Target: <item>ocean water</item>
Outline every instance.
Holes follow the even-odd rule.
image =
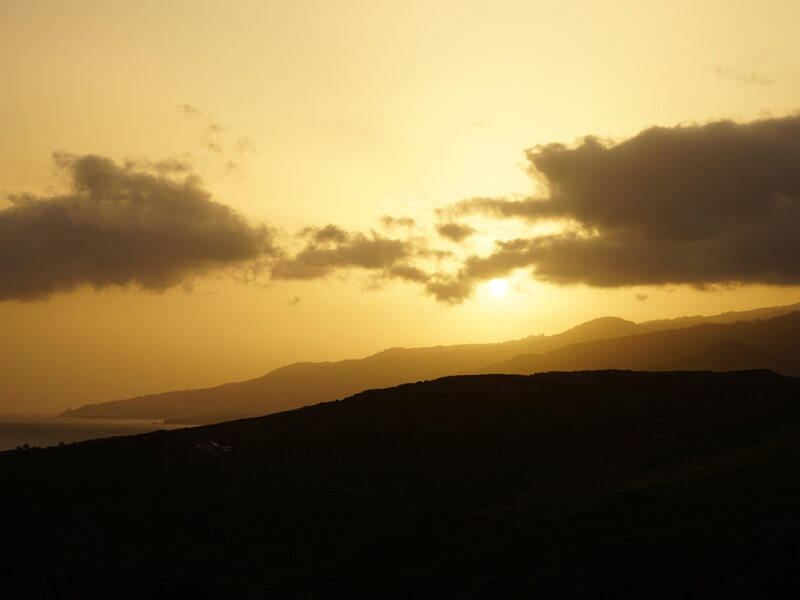
[[[58,417],[17,415],[0,415],[0,451],[10,450],[23,445],[44,447],[57,445],[62,442],[66,444],[90,439],[137,434],[162,429],[178,429],[189,425],[172,424],[168,425],[148,420],[104,419],[62,418]]]

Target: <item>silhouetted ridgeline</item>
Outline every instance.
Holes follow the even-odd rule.
[[[494,373],[527,373],[560,370],[628,369],[637,370],[708,370],[769,369],[787,375],[800,376],[800,312],[794,312],[762,321],[749,321],[726,324],[704,324],[686,328],[570,345],[542,355],[521,355],[507,361],[487,366],[477,372]]]
[[[796,543],[800,529],[800,381],[764,371],[725,373],[642,373],[613,371],[455,377],[364,392],[348,399],[274,415],[195,428],[0,454],[5,493],[0,496],[0,529],[12,557],[0,564],[0,588],[11,597],[410,598],[567,598],[767,597],[797,584]]]
[[[607,355],[599,356],[602,364],[596,364],[579,349],[569,349],[575,344],[678,328],[686,328],[699,323],[729,323],[740,320],[772,317],[798,309],[800,304],[706,317],[687,317],[647,322],[639,324],[612,317],[596,319],[557,335],[531,337],[498,344],[480,344],[407,349],[393,348],[363,359],[326,363],[298,363],[277,369],[260,378],[206,389],[177,391],[91,405],[65,412],[63,416],[164,419],[174,422],[216,422],[245,415],[266,414],[344,397],[363,390],[469,372],[528,372],[550,370],[575,370],[600,368],[651,369],[670,368],[671,363],[729,340],[721,333],[712,335],[707,343],[702,334],[694,337],[689,345],[672,349],[660,357],[655,344],[670,343],[667,338],[647,338],[649,361],[628,361],[630,353],[593,345],[589,351]],[[794,355],[784,360],[739,361],[734,368],[769,368],[786,373],[795,374]],[[529,357],[513,358],[527,354],[545,354],[559,350],[561,354],[541,365]],[[761,352],[774,352],[778,348],[757,346]],[[711,368],[701,361],[695,368]]]

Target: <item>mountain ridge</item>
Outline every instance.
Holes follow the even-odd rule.
[[[778,358],[780,362],[769,366],[772,370],[788,376],[800,376],[800,310],[768,319],[727,323],[709,323],[680,328],[575,344],[556,349],[548,353],[519,355],[507,361],[486,366],[474,373],[526,373],[554,371],[620,369],[669,371],[671,365],[725,343],[736,342],[749,344],[762,356],[771,355]]]
[[[170,391],[86,405],[65,411],[60,415],[68,417],[129,418],[160,419],[175,423],[198,422],[213,422],[235,417],[270,413],[351,395],[364,389],[386,387],[403,383],[471,372],[484,372],[488,365],[500,364],[522,354],[550,352],[573,344],[690,326],[699,322],[725,322],[783,313],[800,308],[799,304],[726,313],[704,317],[683,317],[635,323],[618,317],[602,317],[588,321],[554,335],[533,335],[505,342],[478,344],[445,345],[415,348],[392,347],[363,358],[324,362],[300,362],[282,366],[259,377],[243,381],[224,383],[214,387]]]

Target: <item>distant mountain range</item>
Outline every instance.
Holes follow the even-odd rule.
[[[621,369],[652,371],[687,370],[703,370],[726,371],[749,369],[768,369],[785,375],[800,376],[800,312],[793,312],[769,319],[721,324],[709,323],[683,328],[568,345],[546,353],[518,355],[508,360],[492,364],[475,371],[477,373],[530,373],[550,371]]]
[[[0,587],[7,598],[383,598],[493,599],[498,598],[777,598],[798,586],[797,541],[800,536],[800,380],[762,371],[723,373],[593,371],[589,372],[459,376],[364,392],[349,398],[262,417],[191,428],[0,453],[5,494],[0,494],[0,528],[9,557],[0,563]],[[798,313],[740,327],[758,337],[798,319]],[[750,357],[750,351],[734,343],[709,356]]]
[[[726,370],[748,368],[764,368],[788,375],[800,374],[800,314],[773,322],[777,318],[800,310],[799,304],[728,313],[712,316],[693,316],[636,323],[615,317],[604,317],[587,322],[561,333],[548,336],[541,335],[495,344],[475,344],[418,348],[392,348],[362,359],[317,363],[297,363],[276,369],[259,378],[202,389],[175,391],[88,405],[61,414],[67,417],[127,418],[156,419],[182,423],[212,423],[239,417],[267,414],[345,397],[366,389],[377,388],[465,373],[529,373],[553,370],[622,369],[669,370],[675,368],[690,370]]]

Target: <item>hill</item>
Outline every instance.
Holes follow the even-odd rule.
[[[195,428],[0,454],[6,494],[0,495],[0,527],[12,556],[0,565],[0,586],[13,597],[405,598],[415,596],[445,598],[639,598],[771,596],[797,583],[795,547],[800,525],[796,517],[800,489],[800,381],[763,371],[724,373],[641,373],[612,371],[454,377],[362,393],[347,399],[269,416]]]
[[[556,335],[546,336],[531,336],[518,340],[495,344],[476,344],[419,348],[392,348],[365,358],[325,363],[298,363],[279,368],[259,378],[205,389],[175,391],[89,405],[65,412],[62,416],[114,418],[160,419],[180,423],[193,422],[202,423],[217,422],[242,416],[271,413],[344,397],[369,388],[386,387],[408,382],[477,371],[489,365],[501,364],[521,354],[541,354],[574,344],[692,325],[701,322],[725,323],[786,313],[799,308],[799,304],[705,317],[686,317],[678,319],[653,321],[638,324],[614,317],[605,317],[593,320]],[[622,368],[638,368],[632,364],[618,364]]]
[[[582,324],[562,333],[550,336],[534,336],[497,344],[476,344],[419,348],[392,348],[364,358],[322,363],[295,363],[275,370],[260,378],[203,389],[169,392],[84,406],[78,409],[65,411],[62,416],[77,417],[162,419],[180,423],[193,422],[217,422],[236,417],[271,413],[344,397],[369,388],[386,387],[408,382],[435,378],[473,370],[490,363],[525,352],[541,352],[576,342],[626,334],[637,329],[636,323],[617,318],[605,317]]]
[[[690,370],[705,370],[718,372],[754,369],[764,369],[786,374],[800,374],[800,366],[797,362],[783,356],[756,349],[741,341],[726,341],[694,354],[688,355],[674,362],[661,366],[663,370],[673,371]]]
[[[655,370],[667,370],[678,368],[689,370],[715,369],[719,370],[767,368],[786,375],[795,376],[800,375],[800,311],[768,319],[722,324],[706,324],[683,328],[570,345],[542,354],[526,354],[486,366],[475,373],[530,373],[556,370],[561,371],[610,369]]]

